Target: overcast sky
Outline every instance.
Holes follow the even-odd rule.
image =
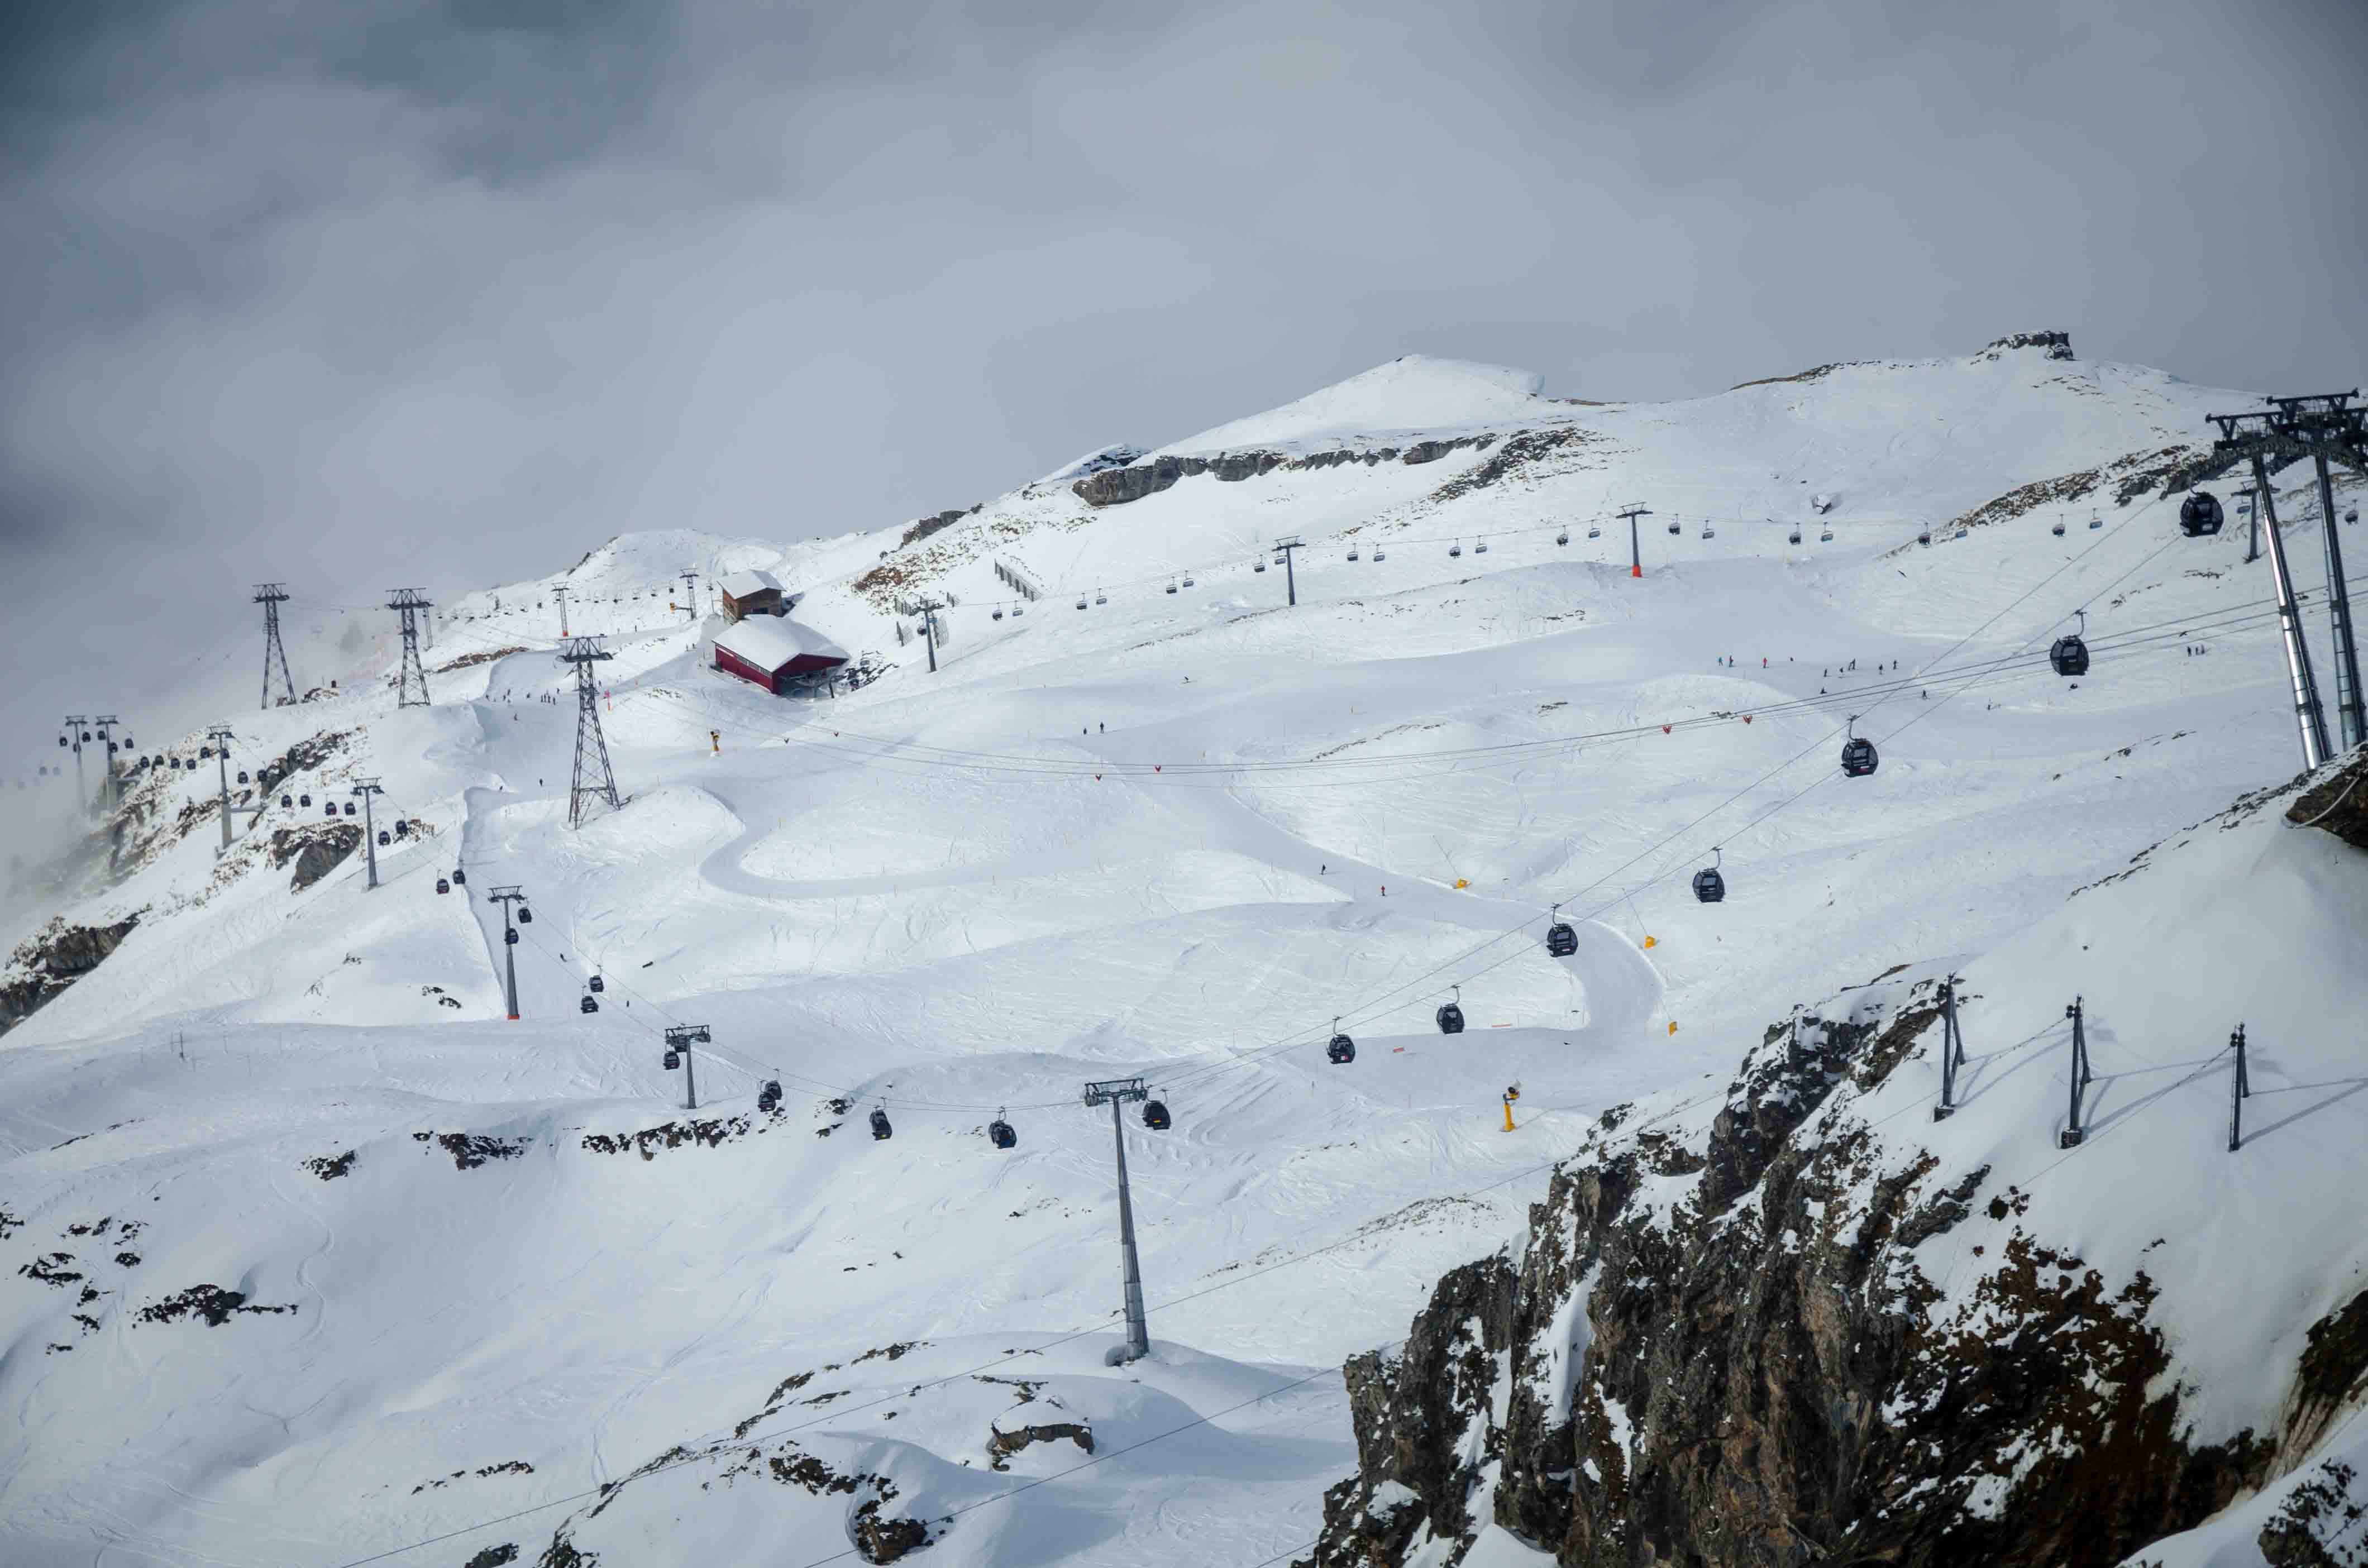
[[[2011,329],[2068,328],[2082,356],[2147,362],[2203,382],[2286,392],[2348,388],[2364,380],[2368,7],[2347,0],[2068,0],[2065,5],[1798,4],[1137,5],[399,4],[24,0],[0,32],[0,605],[13,677],[0,704],[16,771],[29,772],[60,708],[156,703],[154,672],[237,634],[235,660],[260,665],[248,585],[268,575],[314,602],[357,602],[400,583],[442,591],[553,570],[617,530],[671,525],[783,539],[874,527],[991,495],[1110,440],[1167,441],[1413,350],[1523,365],[1559,396],[1682,396],[1839,358],[1964,354]]]

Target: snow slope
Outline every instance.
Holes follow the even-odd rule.
[[[2138,369],[2030,353],[1829,371],[1673,405],[1555,405],[1520,373],[1407,359],[1170,451],[1475,439],[1442,457],[1200,475],[1107,509],[1040,481],[916,539],[906,526],[793,545],[652,533],[613,540],[568,570],[439,606],[426,709],[396,710],[382,632],[335,699],[237,718],[236,766],[256,768],[322,732],[347,739],[290,786],[328,801],[370,776],[418,833],[292,894],[271,842],[320,818],[275,799],[219,865],[205,772],[159,784],[158,822],[199,813],[118,882],[55,908],[70,925],[140,918],[115,955],[0,1040],[1,1230],[0,1553],[16,1562],[334,1563],[467,1528],[409,1561],[543,1544],[561,1524],[618,1562],[774,1561],[777,1544],[845,1551],[857,1494],[667,1472],[594,1520],[575,1503],[483,1532],[473,1523],[607,1483],[759,1412],[785,1378],[924,1339],[923,1378],[1043,1345],[1054,1397],[1112,1436],[1089,1471],[959,1516],[925,1561],[1156,1562],[1213,1529],[1206,1561],[1255,1562],[1314,1536],[1318,1486],[1349,1454],[1336,1378],[1282,1386],[1399,1332],[1433,1276],[1512,1221],[1601,1108],[1725,1070],[1776,1011],[1884,967],[1991,949],[2128,856],[2290,768],[2267,586],[2238,534],[2184,541],[2166,505],[2100,483],[2060,540],[2039,511],[1915,548],[1917,530],[2027,485],[2204,438],[2201,414],[2248,401]],[[704,668],[680,579],[746,567],[806,594],[796,619],[888,671],[833,701],[782,701]],[[889,1477],[916,1518],[974,1504],[999,1387],[956,1382],[800,1435],[834,1473]],[[1109,1125],[1075,1103],[1082,1080],[1143,1073],[1163,1089],[1176,1130],[1127,1135],[1157,1354],[1120,1374],[1099,1369],[1116,1295]],[[609,639],[600,712],[626,806],[567,827],[574,699],[555,647],[564,585],[570,631]],[[514,949],[522,1021],[504,1017],[502,918],[484,892],[515,883],[534,912]],[[2094,676],[2060,683],[2032,655],[2086,605]],[[694,1118],[659,1059],[665,1024],[705,1024]],[[1882,772],[1844,787],[1831,762],[1847,714],[1884,743]],[[291,1312],[142,1320],[199,1285]],[[951,594],[934,678],[904,600]],[[1653,507],[1637,581],[1619,523],[1589,521],[1631,496]],[[1683,890],[1717,845],[1733,891],[1713,907]],[[1260,541],[1299,531],[1295,610]],[[2307,585],[2317,523],[2289,504],[2289,544]],[[1538,944],[1556,902],[1582,939],[1564,961]],[[1429,1020],[1458,983],[1472,1029],[1445,1039]],[[1359,1041],[1353,1066],[1323,1061],[1336,1013]],[[1002,1107],[1021,1142],[996,1155],[979,1130]],[[848,1400],[911,1386],[871,1361]],[[892,1142],[861,1135],[872,1102],[894,1118]],[[1520,1128],[1502,1131],[1501,1090],[1519,1080]],[[1825,544],[1807,496],[1838,495]],[[1196,1436],[1116,1448],[1203,1416]]]

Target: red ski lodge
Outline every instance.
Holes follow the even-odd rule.
[[[794,621],[769,617],[739,620],[721,630],[714,638],[713,667],[782,696],[792,685],[831,673],[848,662],[848,655],[830,642]]]

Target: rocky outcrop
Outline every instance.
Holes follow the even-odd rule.
[[[2287,820],[2296,825],[2315,827],[2330,834],[2355,847],[2368,851],[2368,747],[2359,748],[2326,778],[2300,794],[2286,812]]]
[[[1989,1168],[1951,1173],[1913,1140],[1880,1141],[1842,1091],[1869,1089],[1938,1040],[1930,982],[1862,987],[1831,1020],[1803,1014],[1770,1028],[1709,1114],[1692,1101],[1650,1123],[1610,1112],[1531,1211],[1526,1245],[1451,1272],[1397,1348],[1354,1358],[1346,1369],[1360,1464],[1327,1494],[1315,1568],[1396,1568],[1413,1558],[1452,1568],[1491,1521],[1563,1564],[1733,1568],[1848,1563],[2112,1564],[2150,1541],[2198,1523],[2271,1471],[2274,1442],[2248,1430],[2219,1445],[2192,1443],[2184,1383],[2150,1311],[2157,1288],[2144,1273],[2110,1282],[2069,1248],[2023,1230],[2024,1196],[2010,1185],[1984,1197]],[[1981,1274],[1946,1296],[1912,1262],[1912,1249],[1972,1220],[1988,1228],[1965,1258]],[[2326,1330],[2329,1369],[2351,1369],[2350,1319]],[[2349,1389],[2356,1368],[2321,1380]]]
[[[2044,349],[2048,359],[2069,360],[2075,357],[2068,333],[2059,331],[2016,332],[1991,341],[1976,358],[1987,360],[1996,360],[2009,351],[2030,348]]]
[[[1171,487],[1183,476],[1183,465],[1178,459],[1165,456],[1145,465],[1108,469],[1075,481],[1071,490],[1090,506],[1101,507],[1130,503]]]
[[[317,882],[350,857],[361,844],[362,828],[350,823],[323,823],[318,824],[274,830],[267,854],[276,869],[294,866],[290,891],[299,892]]]
[[[104,961],[137,926],[142,912],[136,912],[111,925],[97,926],[70,925],[62,918],[53,918],[41,931],[17,947],[0,984],[0,1034],[17,1026]]]
[[[1358,463],[1371,466],[1392,460],[1414,466],[1435,461],[1461,449],[1486,449],[1502,438],[1495,433],[1421,441],[1403,449],[1393,446],[1328,449],[1292,459],[1270,449],[1181,457],[1166,455],[1143,465],[1107,469],[1074,482],[1072,491],[1095,507],[1122,505],[1167,489],[1182,479],[1206,475],[1235,483],[1279,470],[1315,471]]]

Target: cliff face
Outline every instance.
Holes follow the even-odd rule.
[[[2368,786],[2368,756],[2257,796],[2150,852],[1959,983],[1959,1018],[1974,1046],[1949,1120],[1933,1117],[1942,1040],[1939,976],[1891,976],[1773,1025],[1716,1096],[1607,1114],[1556,1174],[1513,1245],[1445,1276],[1401,1345],[1347,1364],[1360,1468],[1328,1493],[1313,1568],[1452,1568],[1497,1532],[1568,1565],[2111,1564],[2188,1529],[2278,1563],[2346,1563],[2368,1516],[2368,1262],[2358,1236],[2357,1160],[2332,1124],[2304,1143],[2299,1129],[2358,1088],[2356,1026],[2290,1012],[2275,1031],[2296,1053],[2232,1129],[2233,1051],[2187,1044],[2204,997],[2249,1018],[2298,979],[2213,966],[2231,930],[2260,925],[2267,951],[2357,952],[2368,863],[2351,844],[2347,786]],[[2050,961],[2092,978],[2117,971],[2110,1074],[2129,1081],[2082,1103],[2086,1142],[2058,1150],[2070,1057]],[[2260,1195],[2283,1217],[2231,1237]],[[2192,913],[2216,897],[2225,926]],[[2282,1120],[2266,1105],[2314,1108]]]
[[[1910,1054],[1938,1048],[1928,981],[1903,995],[1871,992],[1836,1021],[1804,1016],[1772,1028],[1729,1086],[1700,1144],[1664,1125],[1605,1126],[1532,1210],[1528,1246],[1448,1275],[1400,1348],[1348,1364],[1360,1470],[1328,1493],[1318,1568],[1408,1563],[1420,1547],[1449,1548],[1422,1561],[1454,1563],[1490,1520],[1565,1564],[2112,1563],[2146,1542],[2197,1523],[2266,1477],[2275,1435],[2245,1433],[2221,1444],[2190,1445],[2163,1334],[2148,1316],[2157,1288],[2144,1273],[2116,1283],[2019,1223],[2020,1192],[1991,1182],[1988,1169],[1945,1173],[1933,1157],[1888,1162],[1847,1112],[1804,1140],[1798,1131],[1844,1088],[1873,1089]],[[1971,1222],[1979,1285],[1952,1311],[1906,1251]]]

